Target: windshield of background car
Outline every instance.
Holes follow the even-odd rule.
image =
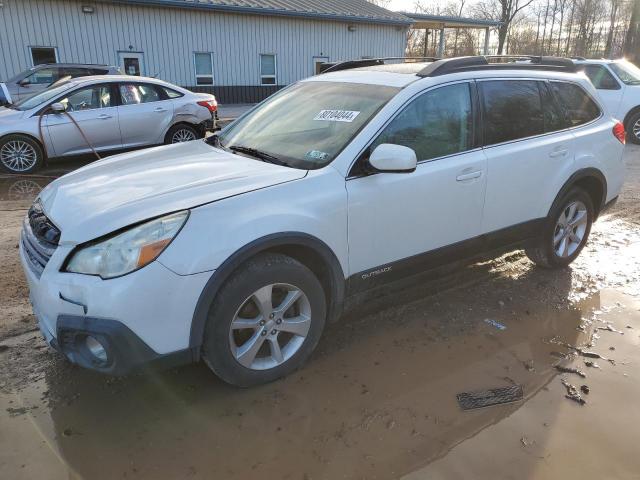
[[[640,85],[640,69],[631,63],[624,61],[622,62],[617,62],[609,64],[609,66],[613,71],[620,79],[623,83],[630,85]]]
[[[225,148],[238,147],[252,148],[274,157],[289,166],[302,169],[319,169],[329,164],[368,122],[400,89],[395,87],[377,85],[318,81],[297,83],[275,95],[219,135],[220,142]]]
[[[63,83],[51,88],[48,88],[38,94],[28,98],[13,105],[13,108],[23,111],[29,110],[35,108],[48,101],[51,100],[64,92],[73,86],[73,84],[67,83]]]

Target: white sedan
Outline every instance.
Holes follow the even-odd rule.
[[[217,101],[213,95],[193,92],[163,81],[149,78],[115,75],[76,78],[56,84],[41,93],[16,104],[0,107],[0,167],[11,173],[29,173],[38,169],[46,159],[98,152],[133,149],[152,145],[178,143],[204,137],[206,131],[216,128]]]

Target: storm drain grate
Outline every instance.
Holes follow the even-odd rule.
[[[508,403],[519,401],[523,398],[523,389],[521,385],[513,385],[515,386],[504,387],[479,391],[473,392],[465,392],[457,394],[457,399],[460,406],[463,410],[467,410]]]

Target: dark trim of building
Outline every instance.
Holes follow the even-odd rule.
[[[218,102],[222,104],[251,103],[258,103],[285,86],[278,85],[268,86],[186,86],[185,88],[194,92],[209,93],[214,94]]]

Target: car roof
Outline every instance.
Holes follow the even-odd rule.
[[[433,62],[411,62],[407,63],[388,64],[368,66],[330,72],[314,76],[304,81],[324,81],[380,85],[403,88],[413,83],[421,80],[426,81],[434,85],[447,82],[461,80],[517,77],[522,78],[548,79],[567,80],[586,79],[583,72],[567,72],[548,70],[523,69],[516,67],[512,69],[502,68],[498,70],[490,69],[473,70],[450,73],[432,77],[422,77],[417,74]]]
[[[66,82],[74,86],[88,85],[94,83],[121,82],[133,82],[137,83],[141,82],[157,84],[158,85],[165,86],[183,93],[194,93],[179,86],[159,79],[148,77],[125,75],[94,75],[92,76],[75,77]]]

